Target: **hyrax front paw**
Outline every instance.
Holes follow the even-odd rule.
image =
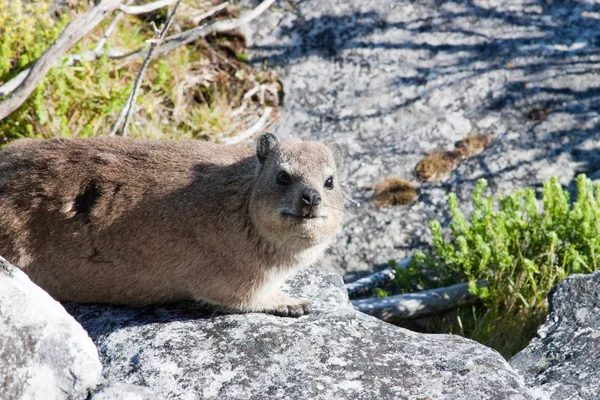
[[[309,313],[309,308],[310,302],[306,300],[287,298],[286,297],[285,301],[263,310],[267,313],[272,314],[283,317],[291,317],[296,318],[305,315]]]

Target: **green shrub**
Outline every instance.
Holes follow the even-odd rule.
[[[451,237],[446,240],[440,223],[434,220],[430,224],[433,248],[429,253],[417,252],[406,270],[398,269],[397,282],[404,290],[417,285],[425,289],[468,281],[471,292],[479,297],[481,304],[469,310],[460,310],[457,321],[460,329],[454,326],[454,330],[497,349],[505,356],[510,356],[525,346],[534,335],[547,313],[547,296],[552,287],[570,274],[591,272],[599,268],[600,256],[600,185],[581,175],[577,177],[577,199],[571,205],[568,192],[553,178],[543,184],[541,205],[537,200],[534,190],[529,187],[506,195],[483,197],[488,183],[483,179],[477,182],[473,191],[473,212],[468,222],[460,210],[456,194],[449,194],[449,203],[452,220],[450,224]],[[479,289],[475,283],[481,279],[488,285]]]

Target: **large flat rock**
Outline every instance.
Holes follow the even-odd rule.
[[[0,257],[0,398],[4,400],[23,399],[45,399],[49,400],[72,399],[84,399],[100,383],[101,367],[96,347],[82,327],[66,312],[64,308],[44,291],[29,280],[25,274]]]
[[[559,283],[549,295],[549,315],[546,321],[539,329],[537,334],[528,347],[510,359],[510,365],[522,373],[528,386],[532,388],[539,399],[563,400],[570,399],[598,399],[600,395],[600,325],[600,271],[587,275],[574,275]]]
[[[497,352],[469,340],[449,335],[428,335],[411,332],[380,321],[351,309],[341,277],[316,271],[306,271],[295,277],[286,288],[291,294],[312,300],[314,306],[310,315],[296,319],[260,314],[232,315],[213,315],[190,304],[161,308],[138,309],[95,306],[70,305],[68,309],[90,333],[98,348],[104,368],[104,377],[109,381],[144,386],[158,395],[170,399],[261,399],[268,398],[291,399],[483,399],[532,399],[520,378]]]
[[[505,0],[456,1],[421,0],[331,0],[323,1],[278,2],[276,9],[245,28],[251,47],[251,60],[256,66],[265,63],[279,71],[286,96],[275,133],[347,144],[349,151],[345,182],[348,196],[360,206],[347,201],[348,213],[343,232],[322,265],[353,279],[391,258],[401,259],[428,242],[427,223],[431,218],[447,219],[446,193],[452,189],[464,200],[478,177],[487,177],[493,190],[539,184],[554,174],[567,185],[578,172],[594,174],[599,170],[600,50],[600,4],[591,1]],[[434,149],[452,149],[455,142],[472,133],[494,134],[495,142],[481,154],[462,162],[458,169],[439,182],[420,185],[420,199],[409,207],[376,208],[371,201],[372,192],[364,190],[386,177],[413,179],[413,170],[418,161]]]

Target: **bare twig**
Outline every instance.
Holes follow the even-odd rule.
[[[452,286],[413,293],[382,298],[371,298],[351,301],[355,309],[386,321],[391,321],[403,319],[412,319],[436,314],[460,306],[474,304],[478,299],[469,292],[467,283],[460,283]],[[486,285],[482,280],[478,285]]]
[[[104,20],[107,14],[117,9],[123,0],[100,0],[93,6],[67,26],[57,39],[32,66],[27,75],[12,92],[9,97],[0,104],[0,120],[4,119],[20,106],[27,98],[50,69],[54,66],[61,56],[84,36]]]
[[[121,112],[117,120],[111,129],[110,136],[114,136],[118,130],[123,119],[125,116],[125,121],[120,136],[126,136],[128,127],[141,84],[145,71],[151,60],[154,51],[160,44],[164,38],[172,22],[178,8],[182,0],[177,0],[161,31],[159,31],[153,23],[152,25],[156,38],[151,42],[151,46],[141,66],[132,91],[129,96],[125,106]]]
[[[245,130],[234,136],[222,138],[220,140],[221,143],[228,144],[236,144],[241,142],[247,139],[252,137],[259,132],[264,128],[273,110],[271,107],[266,107],[262,115],[258,120],[258,121]]]
[[[121,11],[118,13],[104,33],[104,34],[97,44],[93,51],[95,53],[101,55],[104,51],[104,47],[109,37],[125,14]],[[129,6],[134,0],[127,0],[124,6]]]
[[[223,3],[218,5],[203,13],[196,16],[195,16],[191,19],[193,24],[197,25],[202,21],[208,18],[224,9],[229,5],[229,1],[227,1]]]
[[[174,4],[177,0],[161,0],[142,5],[136,6],[120,5],[119,10],[127,14],[134,15],[149,13],[156,10],[161,8],[167,6]]]
[[[35,63],[32,67],[23,71],[0,87],[0,98],[10,94],[11,95],[0,104],[0,120],[5,118],[22,104],[51,68],[56,65],[64,53],[103,20],[107,14],[119,8],[123,0],[101,0],[70,24],[54,43]],[[276,0],[266,0],[242,18],[213,22],[166,38],[164,43],[156,48],[154,54],[163,55],[174,49],[215,32],[224,32],[234,30],[253,20],[268,8]],[[146,57],[149,51],[144,46],[135,50],[127,52],[117,49],[112,49],[107,52],[107,56],[112,59],[123,59],[127,63]],[[103,37],[93,51],[69,56],[65,59],[62,65],[70,65],[81,60],[94,61],[102,56],[104,52],[98,51],[106,42]],[[110,25],[104,36],[109,37]],[[112,21],[115,26],[118,22]]]
[[[386,268],[378,272],[345,285],[348,292],[349,297],[354,297],[360,294],[365,293],[374,288],[382,286],[392,281],[396,275],[396,271],[391,268]],[[400,268],[406,268],[409,264],[412,258],[413,257],[408,257],[396,265]]]
[[[237,29],[258,17],[263,12],[276,0],[265,0],[250,12],[238,19],[222,20],[213,22],[173,35],[169,36],[165,39],[165,43],[157,47],[156,54],[161,55],[165,54],[176,48],[194,41],[198,39],[203,38],[210,34],[218,32],[228,32]],[[136,60],[145,57],[148,51],[144,47],[131,52],[122,58],[128,62]]]
[[[55,66],[59,65],[63,67],[70,66],[82,61],[92,62],[98,59],[105,54],[102,50],[98,52],[95,50],[82,53],[66,56],[59,62],[57,62]],[[11,79],[11,80],[0,86],[0,98],[1,98],[9,94],[19,86],[29,75],[31,68],[27,68]],[[115,48],[113,49],[109,49],[105,52],[107,57],[115,59],[122,58],[128,54],[130,54],[119,49]]]
[[[7,95],[17,88],[25,79],[29,74],[31,67],[22,71],[17,75],[7,82],[0,86],[0,98],[1,98]]]

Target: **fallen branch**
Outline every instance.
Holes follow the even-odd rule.
[[[67,26],[57,39],[32,66],[26,76],[12,92],[9,97],[0,104],[0,120],[4,119],[20,106],[27,98],[47,73],[56,63],[64,53],[68,50],[82,38],[104,20],[107,14],[117,9],[123,0],[100,0],[93,6]]]
[[[456,307],[474,304],[478,299],[469,292],[467,283],[462,283],[447,287],[400,295],[383,298],[371,298],[351,301],[355,309],[383,320],[390,321],[404,319],[411,319],[428,316],[452,309]],[[478,285],[482,287],[485,283],[481,280]]]
[[[151,42],[151,46],[141,66],[135,81],[133,89],[129,96],[127,101],[117,120],[111,129],[110,136],[114,136],[120,127],[123,117],[125,120],[120,136],[126,136],[129,123],[131,118],[143,77],[152,57],[154,51],[164,38],[172,22],[178,8],[182,0],[177,0],[173,9],[167,19],[161,31],[158,31],[152,23],[155,32],[156,38]]]
[[[258,121],[245,130],[234,136],[222,138],[220,140],[221,143],[228,144],[236,144],[241,142],[252,137],[259,132],[264,128],[273,110],[271,107],[266,107],[262,115]]]
[[[392,281],[396,275],[396,271],[391,268],[386,268],[378,272],[345,285],[348,291],[348,294],[351,298],[370,291],[375,288],[380,287]],[[412,256],[407,258],[396,265],[401,268],[405,268],[411,262]]]

